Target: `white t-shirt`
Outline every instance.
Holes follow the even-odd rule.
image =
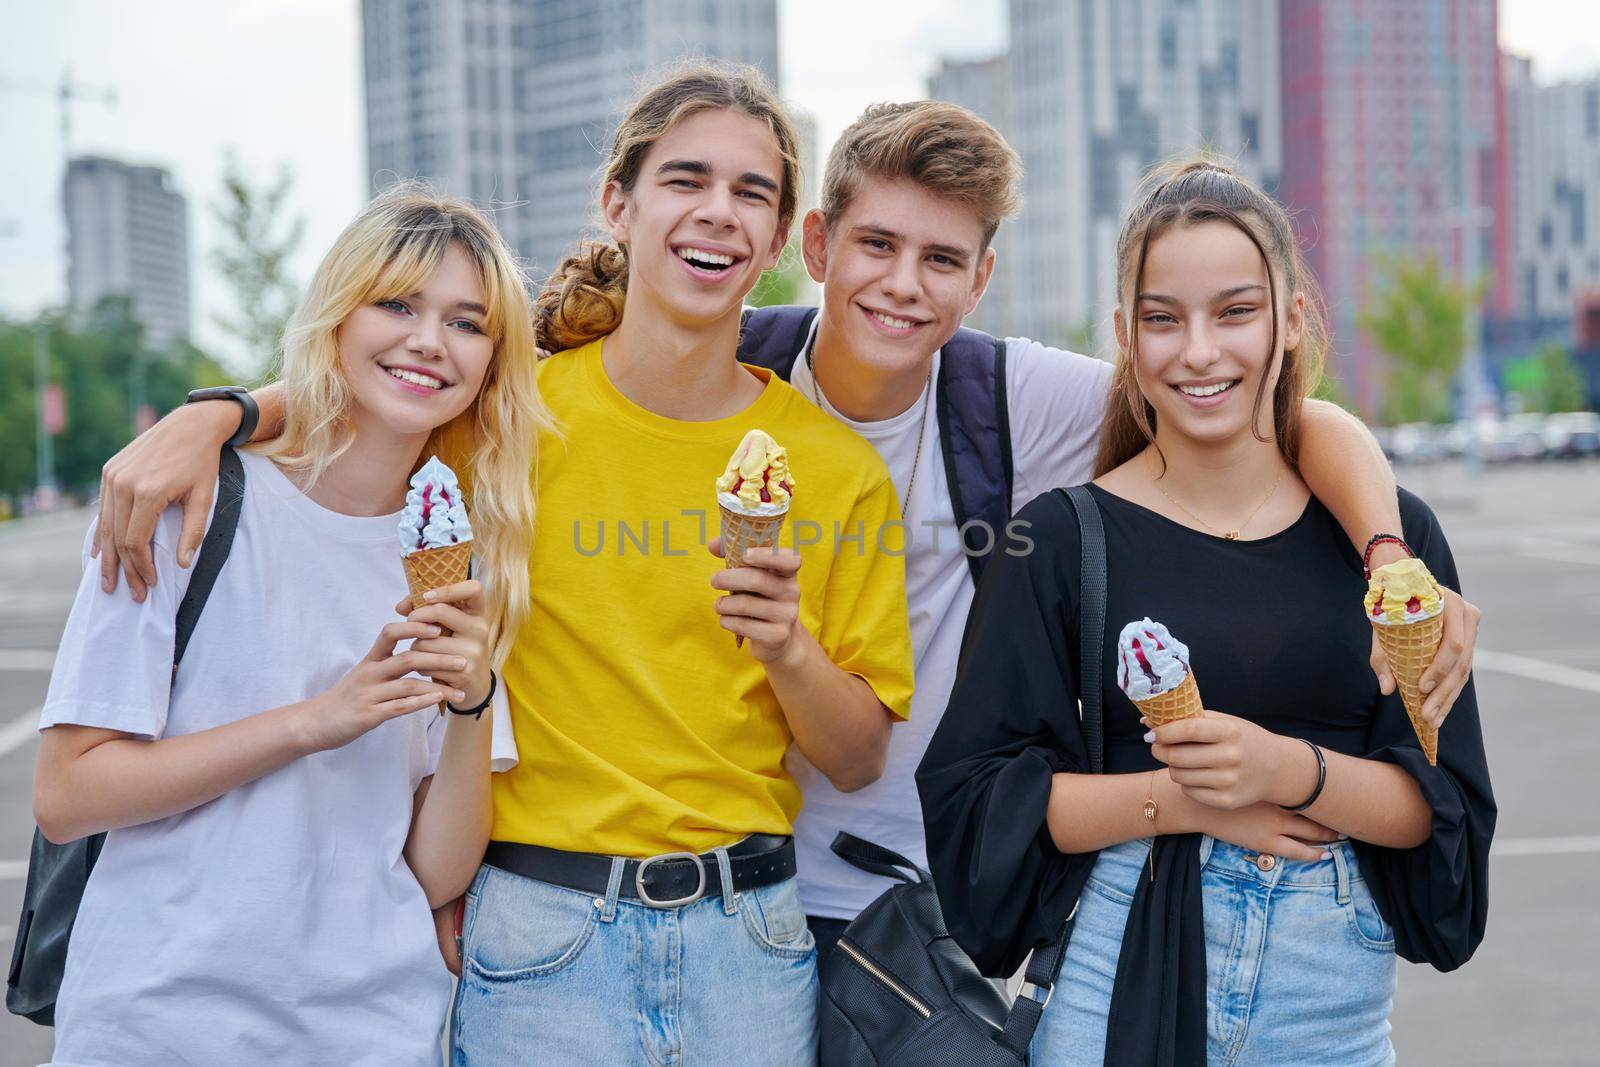
[[[801,899],[808,915],[851,920],[889,885],[886,879],[863,872],[835,856],[828,846],[841,828],[899,852],[926,867],[926,849],[915,772],[948,703],[968,612],[976,589],[957,537],[936,412],[927,411],[928,393],[908,410],[884,422],[858,423],[845,418],[820,394],[821,407],[869,440],[885,461],[900,495],[911,489],[904,517],[914,539],[905,561],[915,683],[910,719],[893,727],[884,775],[877,782],[855,793],[842,794],[794,748],[788,762],[803,790],[805,802],[795,826]],[[1049,489],[1081,483],[1090,476],[1112,370],[1109,363],[1017,338],[1007,338],[1007,389],[1014,466],[1012,512]],[[802,355],[790,378],[801,395],[818,400],[813,378]],[[916,459],[919,429],[922,437],[920,460]],[[935,388],[940,356],[934,356]]]
[[[429,709],[387,722],[349,745],[301,759],[185,813],[109,834],[78,913],[57,1008],[55,1064],[148,1065],[435,1064],[451,988],[424,894],[403,857],[416,788],[436,767],[444,730],[439,714]],[[365,655],[407,591],[394,534],[399,516],[352,517],[325,510],[301,493],[269,459],[242,453],[247,485],[237,535],[169,692],[176,612],[191,575],[172,558],[181,519],[175,508],[162,515],[153,546],[160,579],[143,604],[99,591],[99,565],[87,566],[58,653],[40,728],[69,723],[126,731],[143,738],[171,737],[213,728],[326,691]]]

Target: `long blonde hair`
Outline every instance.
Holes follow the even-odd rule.
[[[533,477],[538,434],[553,425],[536,386],[537,357],[525,276],[493,225],[470,203],[440,195],[422,183],[407,182],[385,190],[340,234],[316,271],[284,336],[280,376],[285,396],[285,423],[281,436],[251,448],[290,468],[308,471],[312,482],[353,443],[352,393],[341,368],[337,329],[356,307],[417,292],[438,269],[449,246],[459,247],[475,265],[485,292],[485,330],[495,348],[482,387],[470,405],[452,421],[433,430],[420,459],[437,453],[457,470],[468,495],[479,575],[484,582],[495,664],[501,663],[530,605],[528,565],[535,512]]]
[[[778,205],[779,231],[787,233],[798,204],[798,137],[776,94],[756,67],[735,64],[695,62],[680,67],[648,89],[627,112],[617,129],[602,180],[602,187],[616,181],[624,192],[632,192],[649,149],[683,120],[703,111],[726,109],[738,110],[767,123],[777,142],[783,173]],[[621,323],[628,282],[627,250],[604,240],[585,240],[552,271],[536,301],[538,342],[549,353],[574,348],[611,333]]]
[[[1288,463],[1297,466],[1302,403],[1320,381],[1329,344],[1318,290],[1298,248],[1287,213],[1259,187],[1218,161],[1204,157],[1156,167],[1143,178],[1137,200],[1124,225],[1115,250],[1119,306],[1127,324],[1128,346],[1118,354],[1094,469],[1096,477],[1121,465],[1155,442],[1155,411],[1140,389],[1137,378],[1138,325],[1137,300],[1149,247],[1154,240],[1172,229],[1219,220],[1237,227],[1255,245],[1267,269],[1272,328],[1270,355],[1277,358],[1280,309],[1299,292],[1305,299],[1299,343],[1284,351],[1279,376],[1271,397],[1276,443]],[[1268,378],[1265,374],[1252,406],[1251,430],[1259,439],[1258,422]]]

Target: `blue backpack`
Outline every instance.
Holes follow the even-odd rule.
[[[1011,440],[1006,388],[1006,341],[962,327],[943,347],[934,400],[947,479],[959,533],[975,584],[996,545],[1003,543],[1011,512],[1013,477]],[[818,307],[779,306],[744,311],[739,347],[739,361],[771,370],[787,381],[803,351]]]

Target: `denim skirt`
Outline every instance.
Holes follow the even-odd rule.
[[[1313,1063],[1327,1067],[1368,1067],[1395,1063],[1389,1025],[1397,972],[1393,931],[1380,915],[1347,842],[1331,844],[1332,859],[1319,862],[1288,861],[1204,837],[1200,851],[1207,964],[1207,1067],[1270,1067]],[[1123,933],[1137,883],[1145,870],[1151,841],[1147,837],[1102,850],[1083,892],[1062,972],[1032,1045],[1032,1063],[1045,1067],[1101,1067],[1104,1054],[1108,1011]]]

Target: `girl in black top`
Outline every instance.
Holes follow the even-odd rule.
[[[1120,361],[1093,488],[1107,530],[1109,583],[1102,665],[1106,774],[1090,775],[1078,715],[1078,521],[1058,493],[1037,499],[1020,513],[1036,546],[1030,554],[995,558],[975,599],[950,706],[919,770],[931,863],[952,934],[990,973],[1007,973],[1079,908],[1063,971],[1033,1046],[1036,1064],[1387,1063],[1395,954],[1448,970],[1470,958],[1485,929],[1487,856],[1495,818],[1473,687],[1468,681],[1440,738],[1438,767],[1428,765],[1398,696],[1383,696],[1369,668],[1361,560],[1295,473],[1298,406],[1318,375],[1323,338],[1286,216],[1262,191],[1227,170],[1202,161],[1151,178],[1118,243]],[[1149,731],[1116,684],[1116,636],[1124,623],[1149,615],[1187,645],[1207,714]],[[1457,587],[1455,565],[1431,511],[1402,492],[1404,534],[1441,583]]]

